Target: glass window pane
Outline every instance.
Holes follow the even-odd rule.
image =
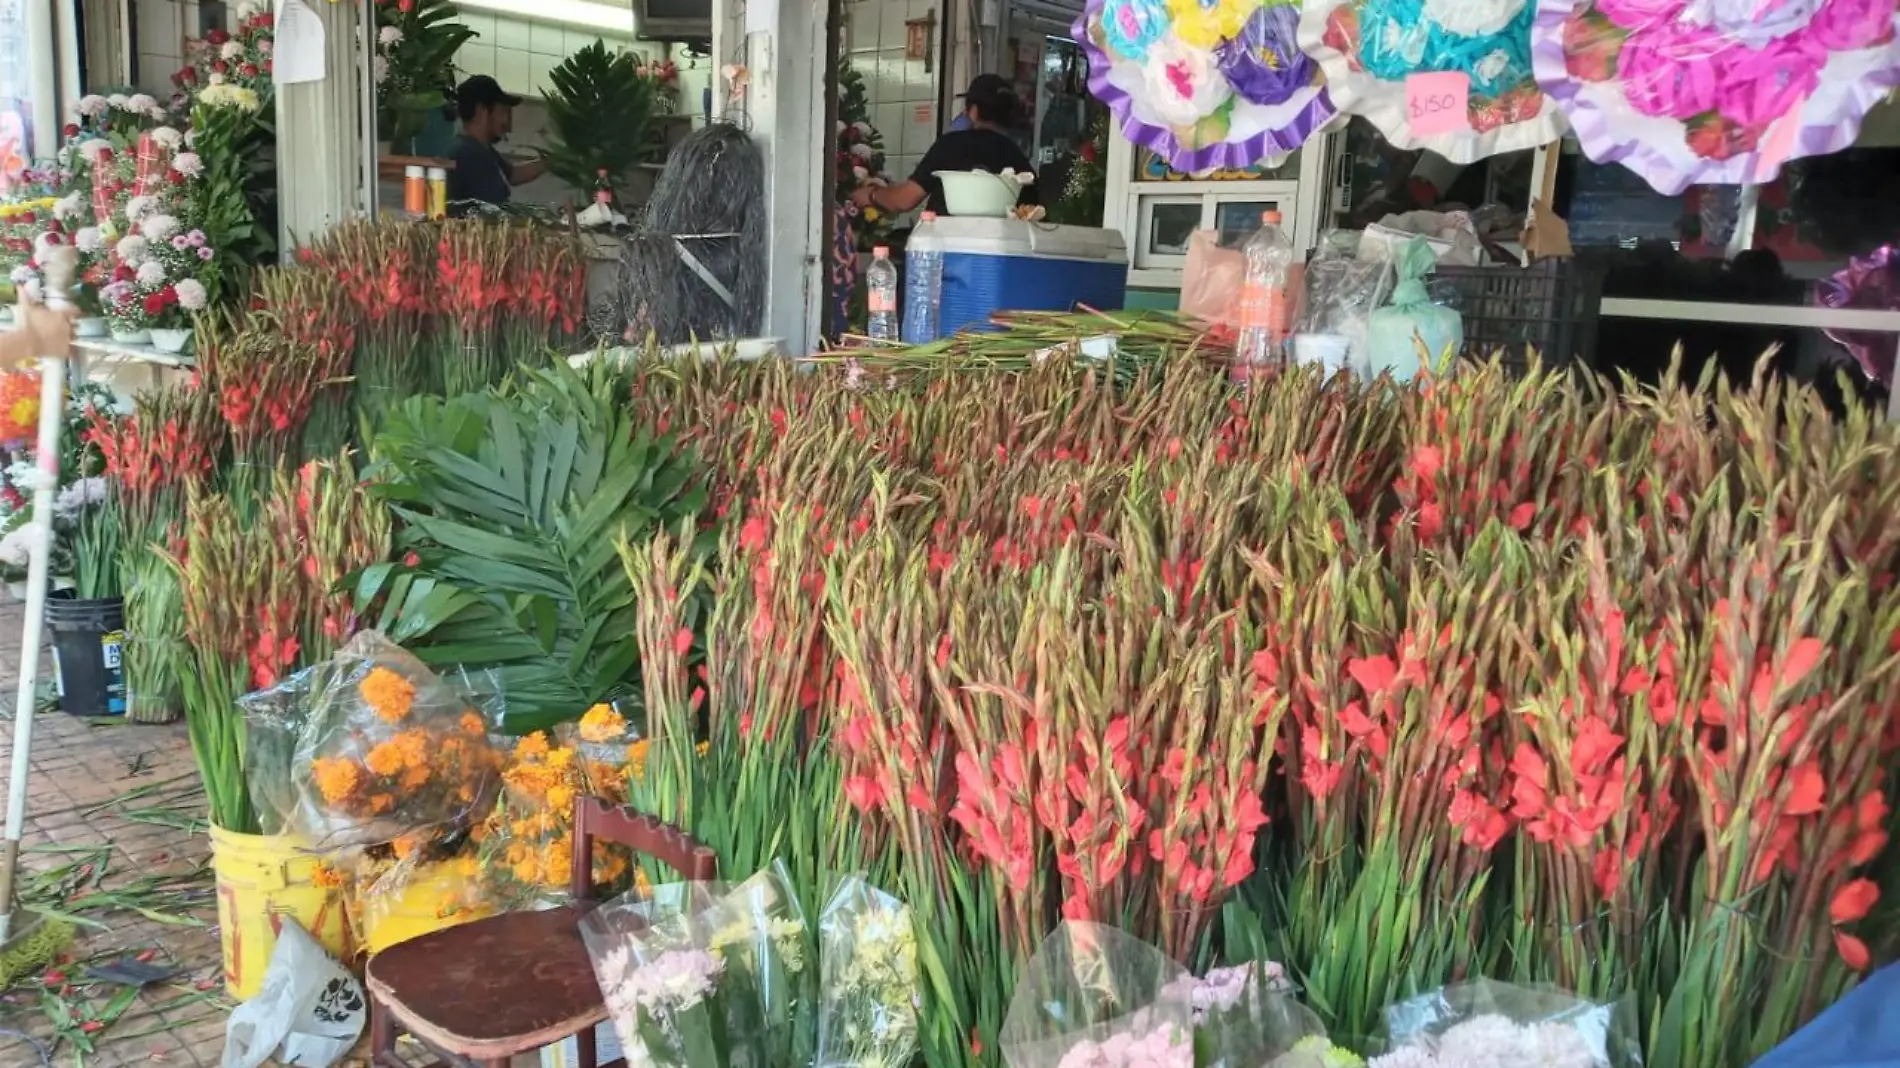
[[[1191,234],[1200,226],[1201,206],[1198,202],[1179,202],[1175,203],[1156,203],[1151,206],[1150,222],[1145,250],[1148,255],[1185,256]]]

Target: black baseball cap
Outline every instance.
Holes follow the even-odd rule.
[[[1001,94],[1014,94],[1013,88],[1002,76],[992,73],[984,73],[976,76],[964,93],[959,94],[959,98],[970,100],[987,100],[994,99]]]
[[[500,106],[515,107],[523,101],[520,97],[505,92],[494,78],[486,75],[474,75],[465,80],[454,92],[458,113],[465,119],[471,118],[477,109],[486,106]]]

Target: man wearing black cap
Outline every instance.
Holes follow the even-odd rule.
[[[927,200],[928,210],[947,215],[941,181],[934,176],[937,172],[981,170],[999,174],[1006,170],[1031,174],[1032,165],[1016,142],[1005,132],[1016,120],[1022,104],[1012,87],[996,74],[977,75],[964,95],[967,129],[953,129],[938,138],[918,164],[909,180],[892,186],[860,186],[852,197],[861,206],[872,206],[896,214],[908,212]],[[1036,187],[1032,184],[1023,189],[1021,202],[1036,203]]]
[[[545,172],[545,163],[537,161],[510,163],[494,147],[512,131],[512,108],[521,102],[520,98],[504,92],[494,78],[478,74],[465,80],[456,91],[456,102],[463,130],[450,155],[455,165],[448,175],[448,197],[450,201],[475,200],[497,205],[510,201],[512,187],[534,180]]]

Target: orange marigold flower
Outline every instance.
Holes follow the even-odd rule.
[[[464,710],[460,718],[459,727],[461,731],[472,736],[481,736],[486,734],[487,730],[485,721],[473,710]]]
[[[395,740],[381,742],[369,750],[364,762],[371,772],[381,777],[391,777],[401,772],[406,765],[403,750]]]
[[[322,863],[317,863],[313,869],[311,877],[312,886],[322,889],[335,889],[343,886],[345,879],[343,873],[337,869]]]
[[[628,746],[627,753],[628,770],[635,781],[643,781],[647,755],[651,742],[647,739],[641,739]]]
[[[549,742],[545,733],[537,731],[519,739],[515,747],[514,756],[517,761],[535,760],[545,756],[549,750]]]
[[[420,835],[410,834],[397,837],[392,843],[393,852],[400,861],[408,858],[417,852],[423,844],[423,840]]]
[[[394,724],[409,716],[415,694],[415,687],[408,679],[387,667],[376,666],[358,684],[359,696],[383,721]]]
[[[548,767],[560,771],[566,771],[574,765],[575,753],[571,747],[559,747],[550,750],[545,758],[545,762]]]
[[[596,704],[585,713],[579,723],[579,735],[583,741],[596,744],[616,741],[624,735],[626,728],[626,720],[608,704]]]
[[[323,757],[314,761],[312,767],[313,777],[321,795],[327,803],[336,804],[352,796],[360,785],[362,777],[360,767],[352,760],[339,757]]]

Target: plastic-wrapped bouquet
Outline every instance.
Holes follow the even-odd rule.
[[[1114,928],[1086,922],[1066,921],[1041,945],[1025,970],[1013,995],[1000,1037],[1005,1060],[1013,1068],[1192,1068],[1194,1063],[1193,1018],[1190,987],[1181,968],[1158,949]]]
[[[470,825],[493,803],[500,762],[488,739],[488,718],[464,702],[463,689],[442,679],[379,632],[365,630],[330,659],[306,669],[271,688],[245,696],[240,703],[259,738],[252,740],[251,791],[261,813],[276,812],[283,826],[319,850],[380,845],[429,828]],[[280,786],[272,768],[284,772]]]
[[[820,920],[819,939],[821,958],[816,1068],[855,1068],[860,1065],[899,1068],[912,1060],[919,1050],[918,1029],[920,979],[911,911],[904,903],[855,876],[848,878],[828,903]]]
[[[765,870],[726,894],[710,884],[672,884],[655,887],[646,898],[621,897],[582,918],[581,931],[612,1022],[630,1066],[660,1065],[702,1068],[790,1066],[810,1052],[796,1049],[799,1023],[809,1018],[810,998],[804,995],[809,979],[804,919],[782,869]]]
[[[1492,1066],[1536,1065],[1545,1068],[1633,1068],[1641,1063],[1632,1027],[1620,1019],[1616,1005],[1590,1003],[1566,992],[1479,980],[1446,987],[1389,1007],[1386,1013],[1390,1052],[1371,1061],[1372,1068],[1488,1068]]]
[[[1195,1064],[1201,1068],[1253,1068],[1293,1051],[1303,1039],[1324,1035],[1324,1028],[1317,1016],[1295,999],[1282,966],[1268,960],[1212,969],[1201,979],[1185,976],[1170,985],[1170,994],[1185,997],[1190,1007],[1194,1026]]]

